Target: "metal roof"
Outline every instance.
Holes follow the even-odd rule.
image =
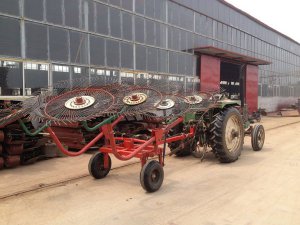
[[[200,47],[194,48],[194,52],[197,54],[202,54],[214,56],[221,58],[228,59],[249,64],[258,65],[267,65],[271,64],[271,62],[264,60],[256,58],[238,53],[229,51],[227,50],[221,49],[211,46],[206,46],[204,47]]]

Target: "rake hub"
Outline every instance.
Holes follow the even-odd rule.
[[[95,98],[91,96],[78,96],[70,99],[65,102],[65,107],[69,109],[74,109],[74,110],[87,108],[93,105],[95,101]]]
[[[198,104],[202,102],[203,98],[201,96],[195,95],[191,95],[193,96],[186,96],[186,98],[185,102],[193,105],[196,104]]]
[[[123,102],[127,105],[138,105],[146,101],[148,97],[145,93],[133,93],[129,95],[128,95],[123,98]]]
[[[158,109],[164,110],[169,109],[173,107],[174,107],[175,103],[172,99],[165,99],[157,106],[157,110]]]

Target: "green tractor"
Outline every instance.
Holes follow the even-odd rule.
[[[212,151],[218,160],[223,163],[230,163],[236,161],[239,157],[243,148],[244,138],[246,135],[251,136],[252,147],[254,151],[259,151],[263,148],[265,137],[264,127],[261,125],[252,125],[254,119],[249,117],[247,110],[247,106],[241,107],[241,100],[232,100],[220,95],[218,99],[212,104],[205,104],[201,107],[185,114],[185,123],[178,125],[171,131],[170,135],[174,135],[180,133],[187,133],[190,126],[196,126],[196,133],[193,138],[183,141],[174,142],[169,144],[171,155],[174,154],[180,157],[192,154],[196,157],[204,157],[205,153]]]

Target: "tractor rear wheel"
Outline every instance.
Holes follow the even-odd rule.
[[[236,161],[240,155],[243,146],[244,138],[244,134],[243,121],[241,115],[237,109],[231,107],[225,110],[218,113],[212,125],[211,132],[211,146],[214,153],[220,162],[225,163],[230,163]]]
[[[253,129],[251,135],[251,141],[252,147],[254,151],[260,151],[263,147],[265,139],[265,131],[263,126],[261,125],[255,125]]]
[[[96,152],[91,158],[88,166],[89,174],[95,178],[96,179],[101,179],[107,176],[107,175],[110,171],[111,167],[111,159],[109,155],[107,153],[108,161],[108,166],[106,169],[104,166],[104,159],[105,155],[103,153],[99,152]]]

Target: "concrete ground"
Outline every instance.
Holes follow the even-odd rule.
[[[164,183],[159,191],[151,194],[146,193],[141,187],[139,181],[140,164],[135,161],[125,162],[113,160],[114,168],[106,178],[101,180],[95,180],[88,175],[87,166],[90,155],[86,154],[76,158],[61,158],[42,161],[33,165],[0,171],[0,224],[6,225],[25,224],[31,225],[40,224],[47,225],[84,224],[107,225],[111,224],[176,225],[186,224],[193,225],[236,224],[249,225],[253,224],[284,225],[300,224],[300,177],[300,117],[291,118],[265,117],[262,122],[266,129],[266,140],[264,149],[258,153],[251,150],[250,138],[246,138],[244,149],[239,160],[231,164],[220,164],[212,154],[208,154],[203,162],[196,158],[190,157],[183,158],[167,157],[166,162]]]

